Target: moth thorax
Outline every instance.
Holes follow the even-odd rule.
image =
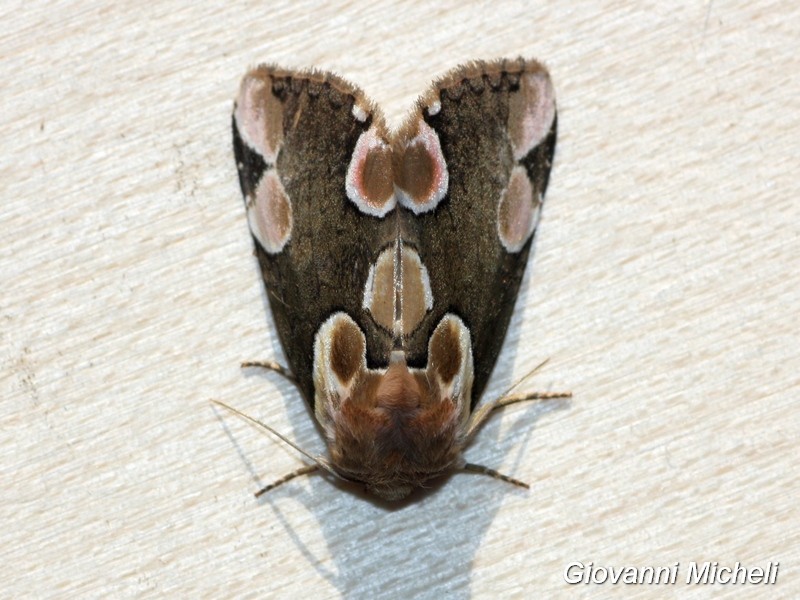
[[[470,334],[460,317],[448,314],[443,317],[429,338],[427,365],[423,368],[408,368],[405,351],[399,344],[391,352],[387,368],[368,368],[366,357],[366,337],[354,319],[344,312],[337,312],[325,321],[315,336],[314,358],[315,414],[326,433],[333,468],[346,479],[364,483],[371,492],[386,499],[398,499],[459,463],[468,425],[473,374]]]
[[[441,474],[459,459],[462,445],[459,425],[461,420],[457,406],[450,398],[439,396],[427,381],[424,372],[411,372],[404,361],[393,362],[383,374],[375,373],[346,401],[341,404],[338,414],[334,416],[335,430],[333,442],[330,447],[332,462],[344,476],[364,482],[370,492],[389,500],[399,499],[407,495],[412,489]]]
[[[389,367],[384,375],[380,377],[375,396],[375,402],[377,407],[399,415],[412,413],[418,410],[421,404],[421,396],[422,392],[417,382],[408,369],[404,362],[393,362]]]

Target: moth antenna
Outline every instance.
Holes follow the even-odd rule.
[[[247,368],[254,367],[266,369],[277,373],[285,378],[296,386],[299,385],[296,377],[285,367],[274,361],[267,360],[263,361],[245,361],[240,364],[240,368]]]
[[[300,453],[312,461],[315,466],[307,465],[292,473],[257,493],[257,496],[297,476],[319,469],[326,471],[337,478],[346,481],[351,481],[338,473],[326,459],[320,456],[315,456],[306,451],[277,431],[271,427],[256,419],[218,400],[212,400],[212,402],[224,408],[248,422],[269,432]]]
[[[549,356],[535,366],[529,371],[520,379],[507,388],[501,395],[500,398],[505,397],[509,395],[515,388],[520,386],[524,382],[545,366],[549,362],[550,358]]]
[[[465,463],[461,468],[463,471],[476,473],[489,476],[506,482],[525,489],[530,489],[530,485],[526,483],[492,469],[485,466],[471,463]]]
[[[545,365],[549,361],[549,357],[537,365],[518,381],[512,385],[497,399],[479,407],[472,415],[470,419],[466,434],[466,439],[469,440],[483,424],[494,410],[512,404],[525,401],[538,400],[547,400],[572,397],[572,392],[534,392],[514,394],[509,393]]]
[[[288,482],[297,477],[315,472],[320,468],[316,465],[306,465],[284,476],[259,490],[254,494],[257,499],[262,495]]]
[[[309,457],[316,462],[314,465],[305,465],[266,486],[254,494],[257,498],[269,491],[299,476],[316,472],[319,468],[326,469],[319,464],[321,457]],[[240,364],[241,368],[247,368],[254,367],[261,368],[275,372],[282,376],[294,385],[299,389],[299,382],[292,372],[278,362],[267,360],[263,361],[245,361]],[[296,449],[308,456],[310,456],[277,432],[261,423],[257,423],[276,435]],[[327,471],[332,473],[336,476],[341,478],[337,473],[328,469]],[[218,402],[230,410],[235,410],[228,406]],[[243,416],[249,420],[249,417],[242,415]]]

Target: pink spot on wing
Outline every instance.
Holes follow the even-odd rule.
[[[244,142],[263,157],[264,161],[270,164],[274,164],[283,141],[283,109],[281,103],[272,93],[270,81],[251,73],[242,82],[239,94],[237,98],[234,116],[238,130]]]
[[[357,142],[346,174],[345,189],[348,197],[358,208],[362,212],[375,217],[382,217],[392,210],[396,204],[393,179],[391,146],[381,139],[373,127],[361,134]]]
[[[554,92],[551,81],[546,73],[537,72],[525,74],[521,77],[519,90],[511,95],[509,102],[508,128],[513,150],[514,160],[520,160],[525,156],[544,139],[551,129],[556,109]]]
[[[281,251],[290,238],[292,229],[292,209],[290,200],[275,169],[268,169],[258,184],[254,194],[248,201],[247,208],[247,217],[251,231],[261,245],[268,253],[275,254]]]
[[[405,144],[403,160],[398,175],[398,186],[401,190],[400,201],[402,205],[416,214],[420,214],[433,210],[447,193],[449,182],[449,174],[438,135],[438,133],[420,118],[418,125],[417,134]]]
[[[541,202],[539,198],[534,196],[533,187],[525,169],[519,165],[512,170],[508,185],[501,195],[498,207],[498,235],[502,244],[511,253],[520,251],[532,234],[538,221]]]

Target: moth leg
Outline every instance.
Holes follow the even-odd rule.
[[[296,386],[298,386],[298,382],[295,376],[287,368],[276,362],[267,360],[268,361],[245,361],[240,364],[241,368],[247,368],[254,367],[261,368],[275,372],[279,374],[291,382]]]
[[[266,493],[288,482],[297,477],[315,472],[320,468],[316,465],[304,465],[304,466],[286,475],[261,489],[255,493],[255,497],[257,498]]]
[[[237,409],[217,400],[211,400],[211,402],[226,409],[251,424],[272,434],[311,460],[315,464],[311,465],[306,465],[289,474],[260,490],[255,495],[257,497],[278,486],[291,480],[298,476],[310,473],[317,470],[325,471],[338,478],[345,481],[351,481],[336,471],[328,460],[320,456],[314,456],[299,446],[282,434],[264,423],[248,415]]]
[[[513,404],[525,401],[540,400],[547,400],[572,397],[572,392],[531,392],[506,395],[485,405],[481,406],[472,414],[466,434],[468,440],[480,428],[494,410]]]
[[[468,441],[495,409],[524,401],[539,400],[546,400],[572,397],[572,392],[532,392],[506,395],[477,409],[470,419],[466,435]],[[485,466],[471,463],[464,463],[460,470],[489,476],[529,490],[529,484],[516,479]]]
[[[530,488],[529,484],[516,479],[485,466],[471,463],[464,463],[461,470],[468,472],[472,472],[484,475],[507,482],[516,486],[528,489]]]

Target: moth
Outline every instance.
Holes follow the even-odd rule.
[[[362,482],[370,493],[394,501],[448,471],[468,469],[525,485],[486,467],[466,463],[461,452],[493,409],[522,400],[568,396],[557,393],[510,395],[478,408],[477,404],[496,361],[511,316],[546,191],[556,143],[556,101],[550,76],[541,62],[520,59],[468,63],[436,80],[398,130],[390,130],[379,108],[356,87],[332,73],[259,66],[244,76],[233,111],[233,146],[249,227],[277,329],[288,363],[288,369],[272,362],[244,363],[276,370],[293,380],[325,434],[330,458],[307,456],[315,461],[261,491],[320,468],[348,481]]]

